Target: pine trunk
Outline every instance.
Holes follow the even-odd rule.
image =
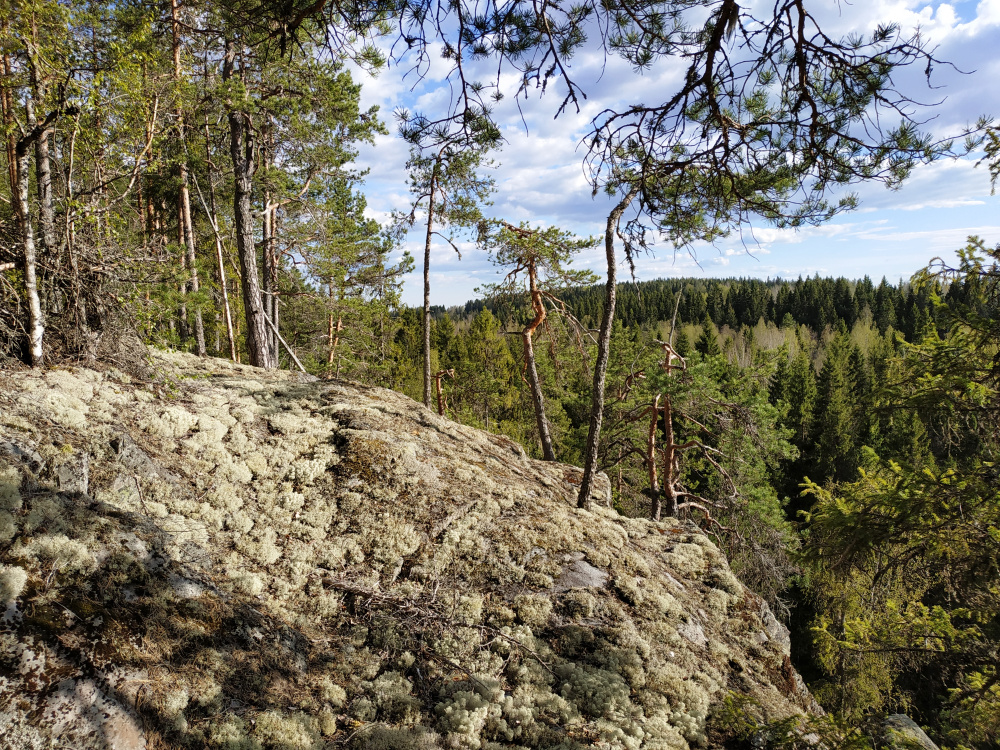
[[[657,395],[653,400],[650,409],[650,421],[647,439],[646,459],[650,488],[650,495],[652,500],[651,509],[651,519],[659,522],[662,509],[662,501],[659,484],[656,456],[656,437],[658,418],[660,410],[659,401],[661,396]]]
[[[523,342],[525,362],[536,418],[536,422],[544,460],[549,461],[556,461],[548,423],[545,412],[543,392],[537,371],[533,345],[533,334],[546,318],[546,314],[537,283],[537,276],[534,263],[529,263],[528,272],[532,307],[535,313],[535,318],[523,332]]]
[[[222,243],[219,227],[215,189],[212,172],[213,165],[211,157],[210,136],[207,116],[204,123],[205,133],[206,163],[208,168],[209,194],[210,201],[209,208],[215,242],[217,267],[223,306],[224,319],[226,325],[231,361],[237,362],[238,358],[235,340],[233,320],[229,298]]]
[[[246,323],[246,339],[251,365],[267,369],[275,369],[275,362],[270,345],[270,339],[261,301],[261,291],[254,237],[253,216],[251,203],[253,183],[252,179],[255,171],[253,134],[248,114],[238,110],[229,110],[227,117],[230,129],[230,149],[234,173],[234,223],[240,267]],[[227,79],[232,76],[236,50],[231,41],[227,46],[222,78]]]
[[[617,204],[608,217],[605,235],[605,245],[608,270],[605,305],[598,341],[597,357],[595,361],[591,410],[588,436],[585,448],[584,469],[578,501],[578,507],[590,509],[590,498],[597,469],[598,451],[603,418],[606,384],[606,372],[610,349],[610,341],[616,301],[617,265],[614,242],[621,216],[638,193],[638,187],[633,187],[625,197]]]
[[[428,199],[428,208],[427,229],[425,242],[423,276],[424,287],[423,330],[424,379],[423,388],[424,403],[427,408],[431,408],[431,339],[430,286],[429,273],[434,211],[434,199],[436,187],[436,167],[431,179],[430,195]]]
[[[672,406],[669,394],[666,394],[663,408],[664,454],[663,477],[663,492],[667,516],[676,517],[678,513],[678,498],[675,486],[678,463],[673,424]]]

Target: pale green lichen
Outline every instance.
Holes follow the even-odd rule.
[[[718,567],[713,569],[708,577],[707,582],[714,587],[729,594],[734,597],[738,597],[742,595],[743,591],[743,586],[732,572],[726,567]]]
[[[19,597],[24,589],[28,577],[26,572],[23,568],[16,566],[5,566],[0,566],[0,604],[5,604]]]
[[[63,427],[81,430],[87,427],[87,415],[89,410],[87,404],[81,399],[69,393],[54,390],[44,393],[40,398],[40,405],[46,410],[47,416],[51,421]]]
[[[93,553],[86,544],[62,534],[33,537],[27,545],[16,547],[13,552],[15,556],[23,559],[36,560],[42,567],[67,573],[89,573],[97,567],[97,561]]]
[[[440,747],[437,735],[420,726],[414,729],[396,729],[384,726],[375,726],[366,729],[355,736],[350,744],[351,750],[435,750]]]
[[[448,742],[451,746],[476,750],[482,746],[481,733],[489,717],[500,717],[501,707],[487,698],[475,692],[462,690],[454,693],[447,699],[437,704],[435,711],[439,717],[438,726],[446,734]]]
[[[22,505],[20,493],[21,477],[21,473],[19,469],[13,466],[4,468],[0,468],[0,511],[16,511],[21,509]]]
[[[248,736],[246,723],[238,716],[230,715],[218,722],[213,722],[209,725],[208,738],[209,747],[219,750],[261,750],[261,743],[256,739]]]
[[[139,420],[139,426],[148,433],[162,437],[175,439],[186,435],[198,422],[198,416],[185,409],[171,406],[161,406],[155,411],[146,415]]]
[[[320,735],[317,718],[301,713],[289,715],[274,711],[268,711],[257,716],[252,736],[260,742],[266,750],[311,750],[318,747],[322,741]]]
[[[6,511],[0,511],[0,544],[5,544],[11,541],[17,535],[17,526],[13,516]]]
[[[517,596],[514,601],[514,609],[517,614],[518,619],[526,625],[533,628],[545,626],[550,618],[553,607],[551,599],[543,595],[522,594]]]
[[[165,716],[172,720],[173,726],[177,731],[183,732],[187,730],[188,724],[184,712],[190,701],[190,695],[186,687],[183,686],[169,691],[163,697],[161,701],[161,708]]]
[[[374,680],[364,684],[365,691],[371,698],[376,709],[378,718],[383,721],[400,724],[411,724],[419,721],[422,706],[419,700],[412,694],[413,684],[402,675],[396,672],[386,672]]]
[[[240,571],[230,577],[236,590],[253,597],[260,595],[264,589],[264,583],[260,576],[250,572]]]
[[[708,566],[704,548],[701,544],[689,543],[677,543],[672,550],[664,556],[668,566],[671,570],[683,577],[691,579],[698,579],[704,574]]]
[[[319,691],[321,698],[335,708],[339,709],[343,707],[347,700],[347,694],[344,688],[336,683],[328,676],[324,676],[320,681],[319,686]]]
[[[557,667],[556,672],[562,682],[560,693],[562,697],[574,704],[581,712],[596,718],[619,719],[625,716],[631,706],[629,698],[629,686],[621,676],[613,672],[571,662]]]
[[[277,561],[281,555],[281,549],[276,545],[277,533],[274,528],[269,527],[254,531],[252,538],[244,538],[237,545],[238,549],[260,565],[268,566]]]
[[[457,622],[466,625],[478,625],[482,618],[483,604],[483,596],[476,594],[459,596],[453,611],[453,616]]]

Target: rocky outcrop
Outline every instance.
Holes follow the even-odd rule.
[[[883,750],[940,750],[937,746],[915,722],[907,716],[902,714],[894,714],[887,717],[883,724]]]
[[[0,745],[15,747],[134,748],[480,748],[685,748],[706,746],[709,716],[731,692],[745,697],[768,718],[785,718],[814,705],[789,661],[787,632],[733,575],[720,551],[692,525],[625,518],[608,508],[606,479],[590,512],[574,507],[580,469],[530,460],[521,447],[504,437],[458,425],[391,391],[340,382],[322,382],[176,354],[155,355],[157,382],[134,382],[120,373],[62,369],[0,374],[0,597],[6,610],[0,629]]]

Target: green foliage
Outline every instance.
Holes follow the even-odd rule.
[[[982,464],[977,470],[909,471],[895,463],[872,460],[859,481],[827,490],[810,483],[806,486],[817,502],[808,518],[810,529],[807,557],[812,571],[812,589],[821,609],[814,629],[819,657],[831,679],[818,692],[844,715],[857,719],[887,704],[917,709],[927,719],[940,722],[943,735],[955,730],[991,742],[997,738],[990,724],[966,723],[969,708],[984,715],[997,712],[994,676],[1000,630],[1000,594],[996,587],[998,570],[997,541],[1000,537],[1000,498],[993,464]],[[934,716],[934,697],[940,705],[941,716]]]
[[[873,746],[867,733],[842,721],[833,715],[818,717],[792,716],[784,720],[767,721],[758,702],[737,693],[729,693],[710,720],[710,738],[715,746],[730,747],[735,741],[750,747],[765,747],[777,750],[807,750],[818,746],[843,750],[873,750]]]
[[[857,720],[887,708],[904,709],[932,728],[942,744],[955,747],[992,746],[1000,739],[1000,694],[996,669],[1000,636],[1000,555],[1000,494],[997,471],[997,414],[996,345],[998,282],[998,252],[973,238],[954,269],[936,263],[915,278],[918,292],[929,289],[936,316],[952,325],[946,338],[931,330],[918,344],[907,345],[885,373],[874,378],[885,383],[881,396],[883,410],[906,413],[912,439],[926,444],[916,449],[905,441],[895,443],[900,460],[881,459],[870,449],[863,452],[860,479],[824,487],[810,481],[805,487],[816,502],[807,517],[808,535],[804,551],[817,611],[814,633],[817,656],[827,676],[816,693],[842,715]],[[943,275],[950,284],[947,304],[935,284]]]

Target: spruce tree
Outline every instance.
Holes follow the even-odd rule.
[[[703,325],[701,333],[695,345],[695,350],[706,357],[712,357],[720,355],[721,351],[718,338],[715,327],[710,322]]]

